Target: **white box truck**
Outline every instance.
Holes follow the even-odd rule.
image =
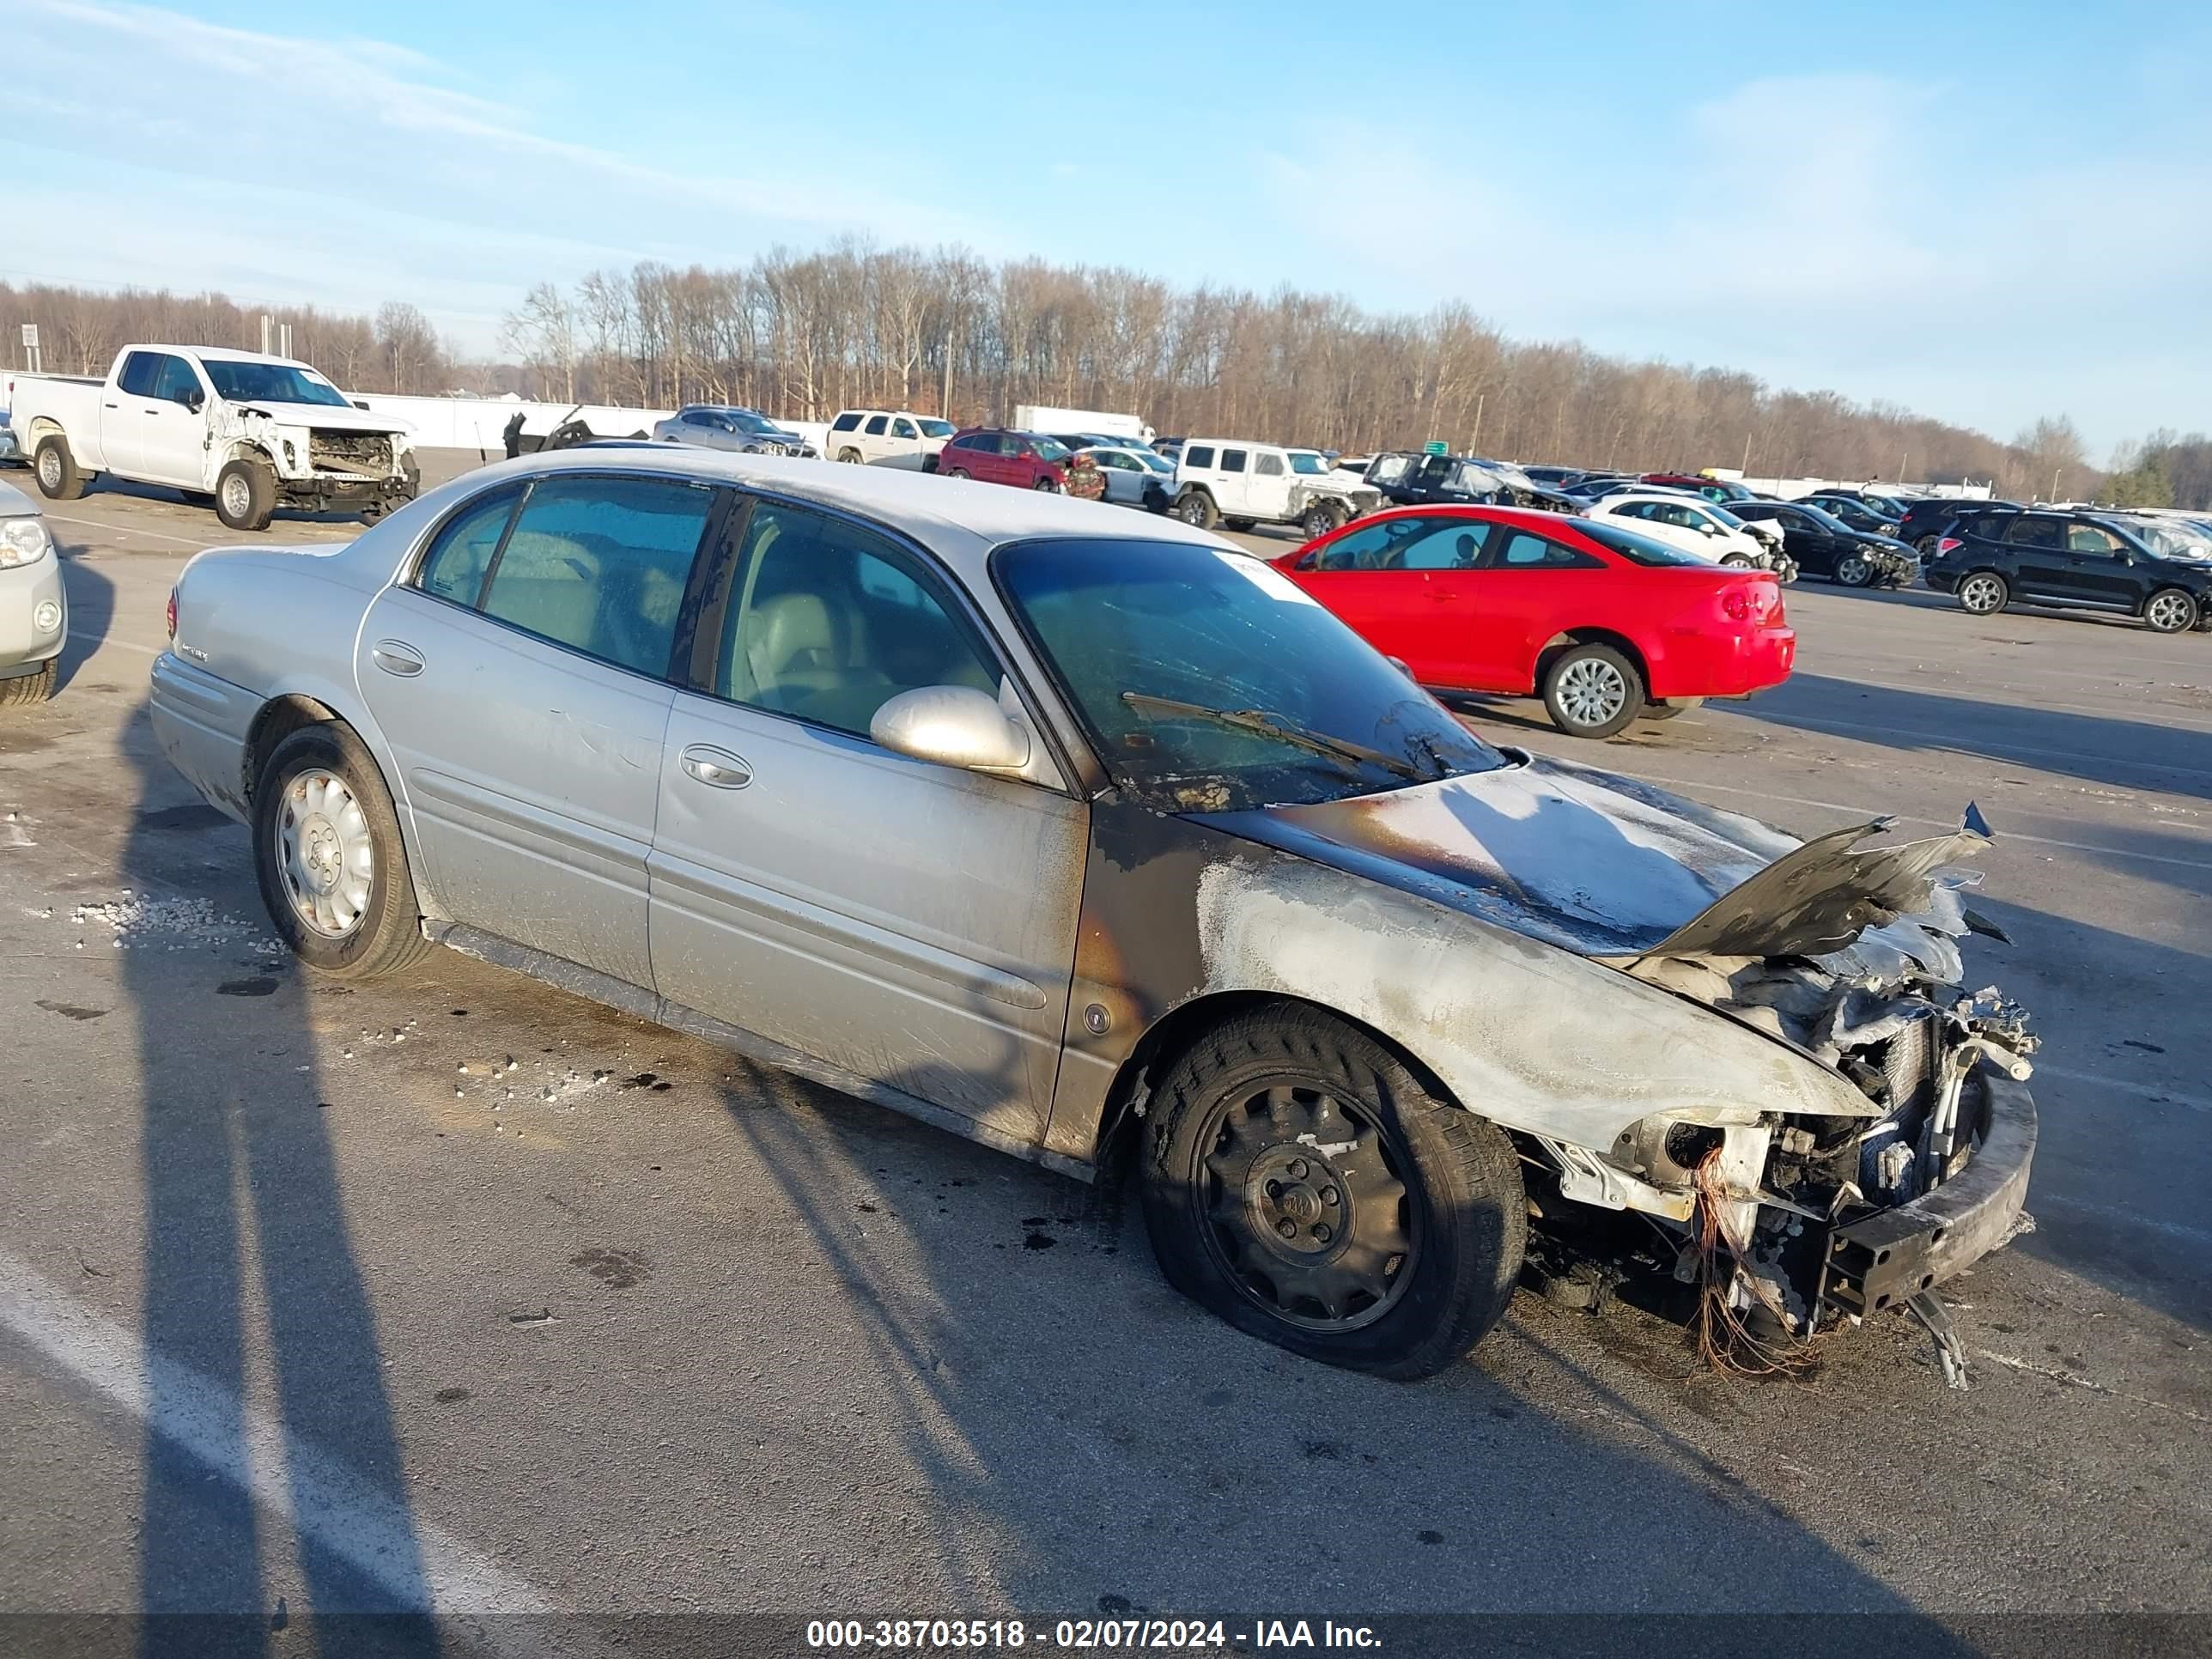
[[[1134,415],[1047,406],[1018,405],[1012,426],[1016,429],[1055,435],[1062,434],[1124,439],[1149,447],[1154,438],[1153,428]]]

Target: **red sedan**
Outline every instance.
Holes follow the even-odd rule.
[[[1666,718],[1711,696],[1740,696],[1782,683],[1790,672],[1796,641],[1773,574],[1711,564],[1620,525],[1533,510],[1480,506],[1401,508],[1359,520],[1273,562],[1284,574],[1382,652],[1404,660],[1419,683],[1440,689],[1542,696],[1555,724],[1569,734],[1602,738],[1638,717]]]

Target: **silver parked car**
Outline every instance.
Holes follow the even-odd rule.
[[[1139,507],[1164,514],[1172,502],[1174,489],[1174,465],[1142,446],[1095,444],[1076,449],[1075,453],[1088,457],[1099,470],[1104,486],[1103,499],[1113,503]]]
[[[815,458],[819,453],[799,434],[778,426],[756,410],[735,406],[689,405],[653,426],[651,435],[654,441],[682,443],[739,453]]]
[[[41,703],[50,696],[56,681],[58,659],[67,634],[67,603],[53,538],[34,501],[15,486],[0,482],[0,708]]]
[[[2021,1212],[2035,1133],[2022,1015],[1993,994],[1960,994],[1959,860],[1987,843],[1984,830],[1862,848],[1880,823],[1806,842],[1623,779],[1487,744],[1271,568],[1203,532],[1048,495],[880,470],[643,447],[522,457],[441,487],[347,546],[209,551],[184,573],[151,699],[161,746],[209,800],[246,823],[274,925],[313,969],[356,978],[401,972],[441,942],[1086,1178],[1131,1144],[1155,1253],[1173,1283],[1239,1327],[1316,1359],[1404,1377],[1449,1365],[1502,1316],[1537,1227],[1541,1261],[1620,1253],[1688,1279],[1734,1328],[1784,1342],[1916,1297],[2004,1241]]]

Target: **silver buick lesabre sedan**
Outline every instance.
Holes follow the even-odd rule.
[[[54,539],[35,501],[11,484],[0,482],[0,708],[40,703],[50,697],[57,679],[58,659],[67,635],[67,604]]]
[[[1772,1349],[1913,1300],[1999,1244],[2018,1226],[2035,1134],[2024,1017],[1995,992],[1961,993],[1962,860],[1987,843],[1984,827],[1897,844],[1879,821],[1807,842],[1606,774],[1486,744],[1269,567],[1205,532],[1060,498],[909,473],[659,447],[523,456],[428,493],[349,545],[209,551],[185,569],[151,691],[160,744],[207,799],[246,823],[274,925],[311,969],[354,979],[401,973],[443,943],[1087,1179],[1128,1148],[1158,1261],[1176,1285],[1243,1329],[1322,1361],[1407,1378],[1450,1365],[1498,1320],[1521,1275],[1598,1271],[1679,1288],[1711,1329]]]

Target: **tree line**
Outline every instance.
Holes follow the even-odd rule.
[[[1607,356],[1571,342],[1512,341],[1457,302],[1418,315],[1371,313],[1340,295],[1173,284],[1125,269],[1059,266],[1033,258],[992,263],[963,248],[880,247],[848,239],[809,252],[776,246],[741,268],[678,267],[652,262],[592,272],[568,289],[539,283],[503,320],[504,363],[464,363],[411,304],[386,304],[373,319],[298,307],[266,308],[293,326],[293,350],[353,391],[513,391],[558,402],[672,406],[690,401],[744,404],[787,419],[824,419],[846,405],[894,405],[963,422],[1010,419],[1021,403],[1128,410],[1166,433],[1212,432],[1360,452],[1441,441],[1461,451],[1519,460],[1649,470],[1737,466],[1752,475],[1987,483],[2014,499],[2091,497],[2107,487],[2076,428],[2063,416],[2036,420],[2008,442],[1881,401],[1861,404],[1832,392],[1777,389],[1740,372]],[[49,367],[97,374],[125,339],[258,347],[260,312],[222,297],[0,285],[0,326],[40,323]],[[2160,432],[2122,449],[2110,475],[2136,504],[2212,505],[2212,439]]]

